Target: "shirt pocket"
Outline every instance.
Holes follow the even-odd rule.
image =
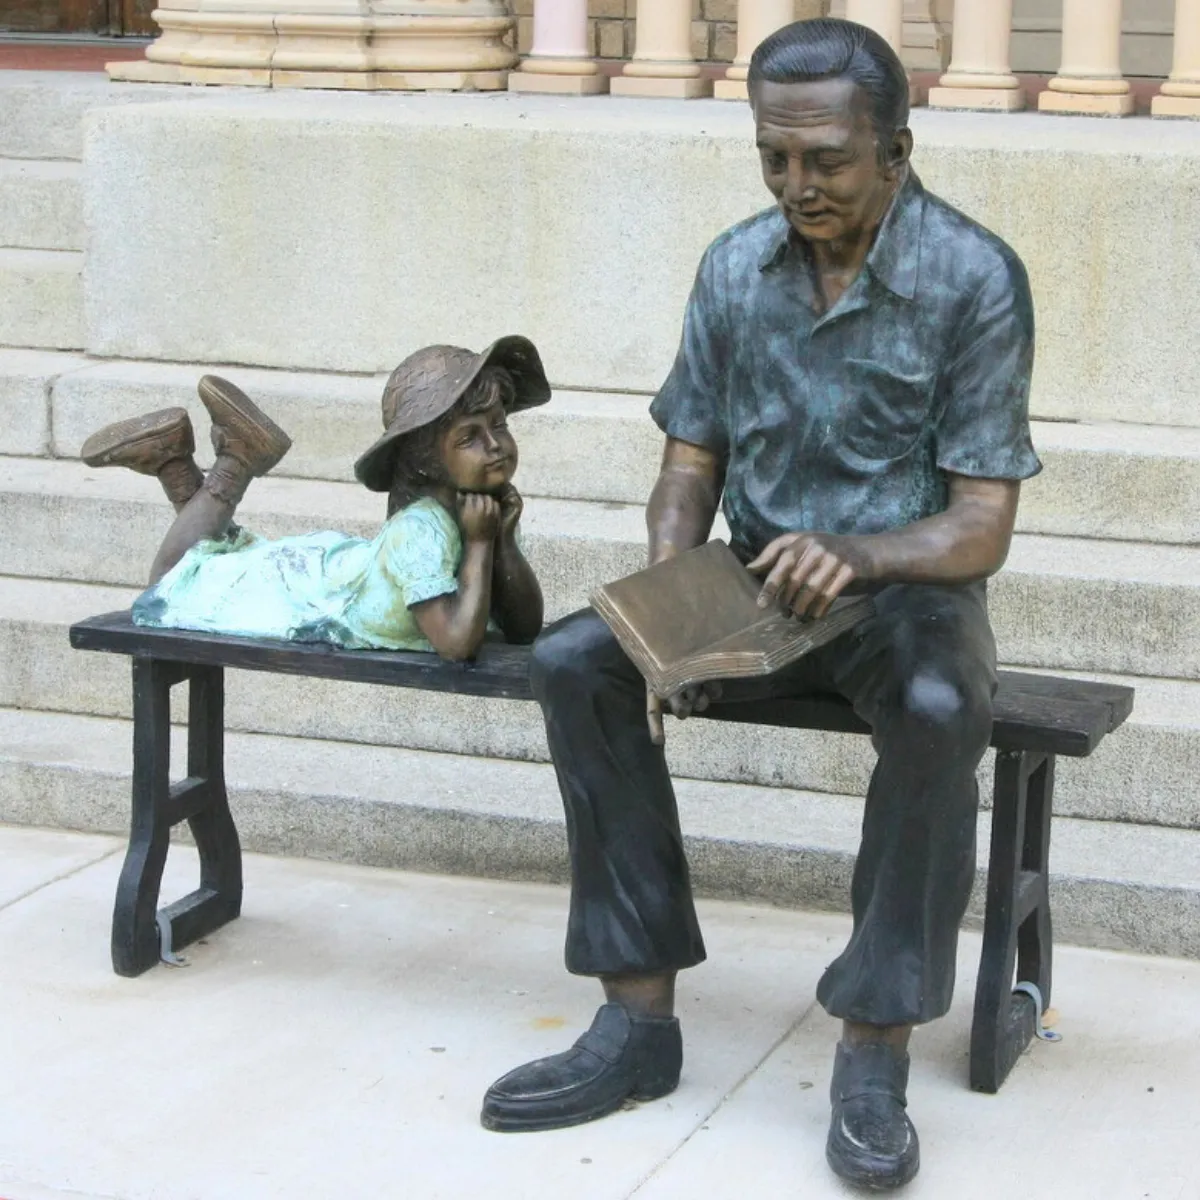
[[[845,360],[845,386],[842,428],[845,444],[852,454],[864,460],[887,461],[904,457],[920,439],[930,420],[937,380],[932,372],[872,360],[849,358]]]

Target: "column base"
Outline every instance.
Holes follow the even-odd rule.
[[[600,72],[586,75],[544,74],[531,71],[518,70],[509,74],[507,87],[510,92],[524,93],[575,95],[579,96],[603,94],[609,92],[609,79]]]
[[[725,78],[714,81],[713,88],[713,97],[719,100],[748,101],[748,92],[746,80],[729,79]]]
[[[271,87],[273,73],[268,69],[193,67],[170,63],[159,63],[146,60],[133,60],[106,64],[105,70],[112,81],[221,86],[234,86]]]
[[[1155,117],[1200,119],[1200,97],[1184,97],[1159,94],[1152,98],[1151,107],[1151,114]]]
[[[712,81],[698,77],[656,77],[619,75],[610,80],[610,90],[613,95],[635,97],[690,99],[710,97],[713,92]]]
[[[1025,109],[1025,97],[1023,89],[943,87],[934,87],[929,90],[927,103],[930,108],[939,108],[982,111],[1011,112]]]
[[[1110,116],[1117,117],[1131,115],[1135,109],[1135,102],[1132,94],[1100,94],[1076,92],[1066,92],[1046,89],[1038,97],[1038,110],[1044,112],[1083,115]]]
[[[450,72],[405,72],[269,70],[201,67],[136,60],[108,64],[105,70],[113,81],[179,84],[368,91],[500,91],[505,89],[508,73],[504,71]]]

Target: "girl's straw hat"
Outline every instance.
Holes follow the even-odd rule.
[[[392,457],[395,442],[404,435],[433,422],[450,410],[468,389],[485,366],[499,366],[510,372],[516,393],[509,411],[516,412],[548,402],[551,393],[538,352],[531,341],[521,336],[502,337],[478,355],[460,347],[437,345],[423,348],[406,358],[390,375],[382,396],[382,411],[385,433],[355,462],[355,477],[371,491],[389,492],[392,482]]]

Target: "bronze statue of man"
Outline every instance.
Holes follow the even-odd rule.
[[[871,726],[878,760],[868,793],[852,891],[853,936],[819,982],[818,999],[844,1025],[833,1066],[827,1160],[844,1179],[875,1190],[901,1186],[919,1169],[918,1139],[905,1110],[910,1030],[945,1014],[952,998],[957,934],[975,872],[976,767],[989,743],[996,675],[985,582],[1006,560],[1022,481],[1040,470],[1027,428],[1034,317],[1026,273],[1012,249],[924,189],[909,164],[908,83],[899,59],[878,35],[851,22],[819,20],[789,25],[761,43],[753,57],[748,81],[764,180],[778,204],[720,235],[703,256],[688,306],[678,357],[650,412],[667,437],[661,471],[646,510],[652,563],[706,542],[721,499],[735,549],[764,586],[800,613],[820,613],[844,590],[870,590],[877,610],[865,623],[766,681],[726,683],[723,694],[699,688],[669,701],[676,716],[753,697],[839,692]],[[567,812],[573,884],[565,960],[571,972],[600,977],[607,1000],[573,1050],[517,1068],[488,1089],[481,1119],[492,1130],[538,1130],[582,1122],[675,1088],[683,1054],[673,1003],[676,972],[705,958],[661,736],[661,716],[634,669],[597,615],[582,611],[549,628],[535,645],[533,675]]]

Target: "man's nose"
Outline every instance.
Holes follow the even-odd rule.
[[[796,203],[811,199],[815,196],[816,191],[810,170],[801,157],[791,157],[789,161],[785,189],[785,198],[791,203]]]

